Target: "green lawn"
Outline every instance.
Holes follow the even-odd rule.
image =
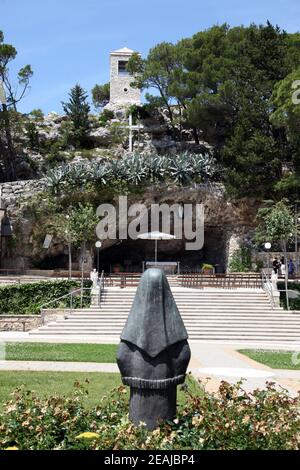
[[[91,407],[97,404],[102,396],[109,394],[111,390],[121,384],[121,379],[119,374],[113,373],[89,373],[67,372],[46,372],[0,371],[0,408],[6,402],[10,400],[12,391],[19,387],[24,386],[26,390],[35,391],[38,396],[49,396],[57,394],[62,395],[70,395],[74,389],[74,383],[78,382],[86,386],[89,392],[84,399],[86,407]],[[85,384],[85,380],[89,380],[89,384]]]
[[[239,352],[256,361],[263,364],[275,369],[281,369],[300,370],[300,363],[296,364],[293,364],[292,359],[294,352],[292,351],[282,351],[260,350],[240,350]],[[300,352],[299,354],[299,360],[300,358]]]
[[[48,361],[71,362],[86,362],[109,363],[115,363],[116,359],[117,345],[103,344],[76,344],[37,343],[6,343],[6,360],[25,361]]]
[[[71,395],[74,388],[74,383],[78,382],[86,387],[89,393],[84,399],[84,403],[87,408],[91,408],[99,403],[99,399],[103,396],[109,396],[111,390],[121,384],[121,379],[119,374],[115,373],[89,373],[67,372],[46,372],[0,371],[0,411],[4,403],[8,402],[11,398],[11,393],[18,387],[24,386],[26,390],[34,391],[39,396],[49,396],[57,394],[62,395]],[[199,390],[196,381],[190,377],[188,380],[193,391]],[[183,404],[185,396],[178,386],[178,402]],[[89,384],[84,384],[87,379]]]

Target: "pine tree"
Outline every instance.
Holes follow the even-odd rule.
[[[90,106],[87,101],[88,96],[85,90],[77,83],[71,90],[69,94],[69,102],[62,102],[63,109],[65,113],[69,118],[73,125],[72,139],[74,144],[76,148],[80,147],[85,146],[87,134],[90,126],[89,119]]]

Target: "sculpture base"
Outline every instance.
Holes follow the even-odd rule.
[[[130,404],[129,417],[134,424],[139,425],[141,421],[145,423],[149,431],[154,430],[159,424],[159,420],[173,420],[176,416],[177,386],[172,386],[164,390],[162,389],[139,389],[131,387],[130,392]]]

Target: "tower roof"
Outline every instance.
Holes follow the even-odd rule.
[[[116,50],[110,53],[112,54],[115,55],[113,54],[120,55],[131,55],[135,52],[133,50],[126,47],[123,47],[123,48]]]

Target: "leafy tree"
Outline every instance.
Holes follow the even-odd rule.
[[[267,202],[265,207],[259,209],[257,216],[259,223],[256,234],[256,239],[258,243],[262,243],[266,240],[277,243],[280,243],[283,253],[284,251],[285,265],[285,285],[287,306],[289,310],[288,285],[287,250],[288,243],[295,237],[295,228],[294,215],[287,200],[284,199],[274,204],[272,200]]]
[[[276,189],[285,195],[292,199],[299,199],[300,195],[300,187],[299,183],[300,175],[300,94],[300,67],[275,85],[272,97],[272,102],[274,110],[270,117],[270,122],[279,130],[277,131],[287,135],[287,148],[289,152],[289,157],[288,159],[292,166],[290,172],[283,175],[282,179],[276,184]]]
[[[63,109],[64,111],[71,121],[74,127],[72,141],[73,145],[77,148],[84,146],[86,143],[86,139],[88,131],[90,126],[89,121],[89,117],[90,107],[87,101],[88,96],[84,89],[78,84],[70,90],[69,96],[69,102],[62,102]]]
[[[86,204],[79,203],[77,207],[70,207],[67,213],[55,213],[48,221],[47,231],[57,236],[68,245],[69,257],[69,272],[71,278],[72,254],[72,247],[81,247],[81,258],[80,256],[82,275],[82,288],[83,286],[83,269],[85,260],[86,246],[94,242],[96,235],[96,227],[99,220],[92,205],[88,203]]]
[[[150,88],[154,89],[159,93],[159,98],[148,94],[146,97],[150,103],[154,101],[159,105],[163,105],[167,108],[171,124],[173,125],[175,117],[173,107],[173,102],[174,96],[171,95],[170,89],[170,85],[174,76],[175,70],[181,66],[178,62],[178,55],[176,52],[176,46],[170,43],[163,42],[150,50],[147,59],[142,59],[138,53],[134,53],[129,60],[127,67],[127,69],[134,77],[132,85],[143,90]]]
[[[0,31],[0,89],[2,110],[0,106],[0,155],[2,162],[2,173],[1,180],[6,181],[15,180],[17,176],[16,159],[16,153],[15,144],[13,136],[13,129],[17,115],[17,103],[21,101],[29,87],[29,83],[33,73],[29,64],[20,69],[17,75],[17,85],[11,81],[9,73],[9,64],[17,57],[17,51],[12,45],[4,43],[4,36],[2,31]]]
[[[30,80],[33,74],[33,72],[30,65],[26,65],[19,70],[17,77],[18,86],[15,86],[12,82],[9,75],[9,64],[15,59],[17,55],[17,51],[14,46],[4,43],[4,35],[2,31],[0,31],[0,77],[4,85],[7,97],[8,103],[7,101],[8,108],[12,107],[17,112],[17,103],[21,101],[29,87]]]
[[[34,109],[29,113],[29,117],[37,121],[42,121],[44,119],[44,115],[43,111],[39,108],[38,109]]]
[[[153,48],[146,59],[142,59],[138,54],[134,54],[129,62],[128,68],[135,76],[133,85],[145,89],[156,89],[157,95],[145,95],[153,106],[166,108],[173,128],[175,137],[179,135],[175,130],[186,128],[192,130],[196,143],[201,138],[213,146],[216,157],[220,160],[225,168],[224,177],[227,188],[234,197],[254,196],[264,197],[273,193],[279,188],[275,187],[282,179],[286,164],[291,158],[291,143],[284,129],[278,128],[270,118],[274,108],[272,93],[277,82],[283,80],[299,62],[300,54],[300,34],[290,35],[268,22],[266,25],[230,28],[227,24],[212,27],[176,44],[162,43]]]
[[[97,109],[101,109],[107,105],[109,103],[110,99],[110,83],[105,83],[107,84],[100,85],[96,84],[92,90],[92,98],[94,106]]]

